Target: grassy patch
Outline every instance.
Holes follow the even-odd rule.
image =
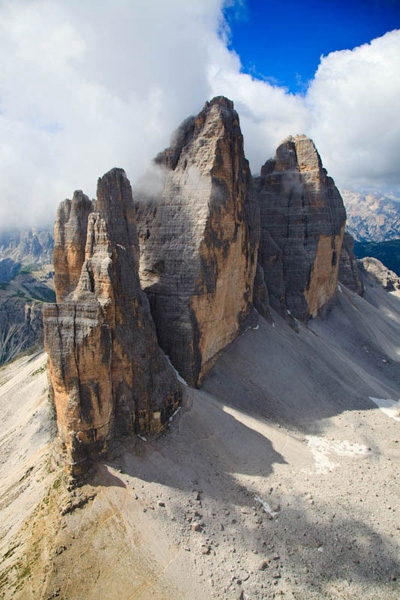
[[[33,264],[24,265],[19,272],[21,274],[29,274],[40,270],[40,268],[38,265],[31,263]]]
[[[47,362],[46,364],[40,367],[31,374],[32,378],[33,377],[46,371],[47,366]]]

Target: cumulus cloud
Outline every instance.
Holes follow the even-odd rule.
[[[0,226],[52,223],[58,202],[79,189],[94,197],[97,178],[114,166],[124,167],[133,184],[145,171],[151,158],[166,146],[173,131],[184,118],[199,111],[206,100],[221,93],[233,99],[241,119],[246,152],[254,172],[273,154],[279,142],[289,134],[304,133],[312,135],[327,167],[338,183],[358,183],[399,184],[399,88],[400,32],[392,32],[368,45],[324,57],[306,95],[293,95],[283,88],[253,78],[241,72],[240,57],[227,49],[228,29],[223,17],[224,0],[147,0],[143,2],[104,0],[3,0],[0,4],[0,55],[2,59],[0,78]]]
[[[334,52],[321,59],[319,67],[305,95],[292,95],[285,89],[253,78],[240,72],[240,58],[229,52],[220,43],[219,52],[209,67],[209,75],[213,93],[224,93],[233,99],[240,114],[246,150],[254,172],[258,172],[260,166],[268,157],[273,156],[277,146],[286,136],[303,133],[312,137],[321,155],[324,164],[339,186],[394,188],[400,192],[400,110],[400,30],[395,30],[362,46],[349,50]]]
[[[400,186],[400,45],[400,31],[396,30],[355,49],[332,53],[322,58],[316,74],[307,93],[308,110],[312,116],[312,125],[310,130],[327,166],[343,184],[357,186]]]
[[[172,131],[185,116],[199,110],[210,93],[206,66],[210,60],[209,53],[223,23],[220,0],[147,0],[143,2],[100,0],[12,0],[0,4],[0,54],[2,61],[0,80],[0,225],[53,219],[56,204],[78,188],[94,196],[97,178],[113,166],[124,167],[133,180],[144,171],[150,158],[167,145]]]

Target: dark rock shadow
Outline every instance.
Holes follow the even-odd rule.
[[[188,398],[180,414],[167,432],[157,439],[149,437],[146,441],[138,440],[134,448],[127,450],[114,460],[107,463],[125,474],[135,477],[144,482],[155,483],[187,492],[201,491],[204,496],[223,502],[228,500],[237,504],[250,505],[255,495],[239,484],[233,473],[257,476],[268,477],[272,472],[274,463],[285,464],[285,460],[273,447],[271,441],[257,431],[225,411],[223,405],[208,395],[198,391],[189,389],[187,393]],[[247,418],[244,412],[243,419]]]
[[[365,316],[360,313],[367,304],[363,299],[349,292],[350,299],[343,294],[325,321],[319,318],[306,327],[301,325],[297,334],[274,312],[274,324],[270,325],[260,316],[258,329],[251,329],[236,340],[221,353],[216,363],[203,382],[203,389],[212,394],[225,404],[245,411],[257,418],[263,418],[272,423],[277,423],[307,434],[319,434],[323,428],[323,420],[346,411],[369,410],[377,407],[368,398],[398,398],[400,394],[400,364],[385,352],[386,334],[378,335],[379,328],[388,326],[384,317],[379,322],[373,321],[376,316],[374,307],[370,306]],[[351,325],[356,316],[362,321]]]

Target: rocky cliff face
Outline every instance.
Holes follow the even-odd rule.
[[[271,305],[283,315],[289,313],[302,321],[314,316],[333,299],[337,288],[339,259],[343,239],[346,215],[341,197],[332,179],[328,177],[313,142],[304,135],[287,138],[278,148],[275,159],[267,161],[261,171],[261,176],[255,179],[255,191],[260,205],[261,237],[259,252],[259,262],[263,270]]]
[[[77,477],[87,470],[89,460],[105,453],[115,439],[122,439],[135,433],[161,430],[180,401],[180,388],[173,370],[159,347],[146,296],[141,290],[138,273],[139,249],[134,219],[131,187],[123,170],[113,169],[98,181],[98,199],[94,206],[82,193],[76,193],[72,202],[66,200],[59,209],[55,228],[56,248],[55,258],[57,303],[46,307],[44,317],[45,346],[49,356],[49,373],[56,411],[61,450],[66,458],[70,474]]]
[[[354,240],[350,234],[345,233],[340,254],[339,271],[339,281],[348,288],[360,295],[363,295],[364,290],[359,271],[359,269],[356,257],[354,253]]]
[[[72,201],[68,199],[61,203],[58,209],[55,225],[54,236],[54,243],[53,262],[55,273],[55,283],[57,302],[61,302],[65,297],[75,289],[80,278],[82,266],[85,259],[85,247],[89,214],[93,211],[93,204],[86,195],[79,191],[75,191]]]
[[[220,96],[207,103],[198,116],[185,121],[175,136],[173,144],[156,158],[156,162],[165,172],[165,183],[162,193],[157,197],[150,198],[138,195],[136,203],[141,251],[141,282],[149,298],[160,344],[182,376],[191,384],[198,384],[219,351],[235,338],[251,308],[259,232],[258,208],[253,199],[251,177],[248,163],[245,158],[238,116],[231,101]]]

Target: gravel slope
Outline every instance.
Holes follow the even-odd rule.
[[[275,315],[273,326],[260,319],[258,328],[248,330],[221,355],[200,391],[185,387],[185,402],[166,434],[157,439],[139,439],[107,463],[99,464],[93,480],[81,489],[68,493],[61,482],[59,469],[51,465],[50,428],[46,410],[40,408],[44,373],[29,374],[35,363],[26,358],[0,371],[0,406],[13,442],[8,447],[1,436],[2,502],[14,491],[13,502],[1,504],[2,539],[0,549],[5,557],[0,565],[1,597],[25,599],[173,599],[287,598],[299,600],[350,598],[393,600],[399,597],[400,565],[399,495],[400,433],[396,410],[400,394],[400,301],[371,283],[364,300],[342,288],[336,305],[326,321],[316,320],[296,333]],[[392,401],[393,413],[383,412],[371,398]],[[19,399],[20,411],[12,410],[18,389],[25,400]],[[26,429],[34,412],[38,411],[36,428]]]

